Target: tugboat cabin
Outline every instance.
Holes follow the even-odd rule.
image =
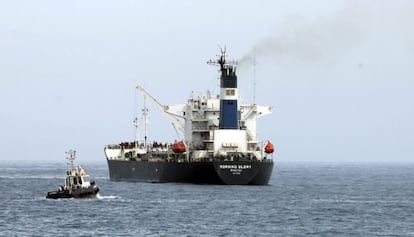
[[[65,190],[69,190],[81,188],[86,188],[90,186],[91,185],[90,178],[90,177],[83,168],[79,166],[77,169],[73,170],[68,170],[67,172],[67,176],[65,179]]]

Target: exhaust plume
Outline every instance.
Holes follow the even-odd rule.
[[[386,29],[392,32],[398,30],[398,32],[410,36],[405,39],[413,38],[413,30],[408,27],[401,27],[399,30],[393,27],[414,19],[410,13],[414,4],[408,1],[365,1],[361,2],[353,1],[347,4],[334,15],[330,17],[326,17],[312,20],[306,19],[288,19],[284,25],[278,27],[272,35],[261,40],[249,51],[239,59],[239,66],[244,67],[252,65],[256,58],[268,58],[277,61],[296,60],[310,62],[337,58],[339,54],[344,54],[347,50],[360,44],[368,38],[367,36],[374,31],[376,37],[381,37]]]

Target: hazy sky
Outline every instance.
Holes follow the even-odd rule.
[[[219,45],[226,45],[229,56],[242,62],[238,70],[239,88],[245,103],[251,103],[253,96],[253,74],[257,75],[256,102],[273,106],[273,113],[259,120],[259,135],[262,140],[272,140],[276,147],[276,159],[282,161],[414,162],[414,3],[410,1],[360,1],[354,0],[332,1],[215,1],[54,1],[50,0],[36,1],[2,0],[0,4],[0,143],[0,161],[19,160],[51,160],[64,163],[65,151],[72,148],[78,149],[80,161],[106,161],[103,150],[105,145],[134,139],[132,121],[142,107],[142,96],[135,91],[136,84],[140,84],[163,104],[185,103],[192,91],[199,93],[209,90],[218,94],[218,70],[204,62],[217,56]],[[150,107],[149,140],[170,141],[176,139],[175,131],[168,120],[154,107]],[[254,71],[250,63],[254,54],[258,60]]]

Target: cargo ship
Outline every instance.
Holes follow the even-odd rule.
[[[209,91],[204,95],[191,95],[186,104],[170,105],[163,105],[144,89],[138,85],[136,89],[144,95],[143,124],[142,128],[138,126],[137,117],[134,121],[137,136],[134,141],[108,145],[104,148],[111,181],[129,181],[162,183],[167,182],[174,182],[206,184],[247,185],[267,185],[272,175],[274,164],[274,145],[268,140],[264,142],[259,141],[257,135],[257,118],[271,113],[272,106],[252,104],[241,104],[238,91],[236,70],[237,62],[233,61],[226,61],[226,51],[222,49],[216,60],[210,60],[206,63],[219,67],[220,77],[220,94],[213,97]],[[148,98],[170,119],[176,130],[177,135],[182,134],[184,139],[171,142],[147,142],[148,110],[145,103]],[[144,131],[144,139],[140,140],[139,127]]]

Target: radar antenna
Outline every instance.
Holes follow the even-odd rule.
[[[211,59],[207,61],[207,64],[215,66],[220,66],[220,70],[222,70],[229,67],[233,67],[237,66],[238,62],[234,60],[228,61],[226,59],[226,46],[224,46],[224,48],[219,47],[220,51],[220,55],[215,55],[219,58],[216,60],[211,60]]]

